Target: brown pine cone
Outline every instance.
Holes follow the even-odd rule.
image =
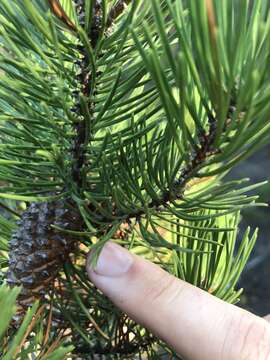
[[[9,260],[9,269],[7,277],[7,281],[10,286],[22,286],[22,290],[18,300],[21,307],[26,307],[32,304],[35,299],[39,299],[44,296],[48,289],[53,287],[54,280],[63,264],[68,258],[69,254],[74,252],[76,248],[76,242],[73,236],[64,232],[55,230],[51,225],[55,225],[66,230],[81,230],[83,222],[78,210],[69,203],[60,200],[47,203],[32,203],[22,215],[21,219],[17,223],[18,229],[14,232],[10,241]]]

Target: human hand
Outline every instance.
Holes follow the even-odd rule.
[[[185,359],[196,360],[266,360],[270,359],[270,325],[267,320],[254,315],[244,310],[221,300],[200,289],[174,277],[154,264],[137,256],[132,254],[125,249],[113,243],[107,243],[104,248],[98,260],[97,266],[93,269],[90,263],[90,255],[87,262],[87,271],[90,278],[96,286],[114,302],[116,306],[126,313],[133,319],[147,328],[173,348]]]

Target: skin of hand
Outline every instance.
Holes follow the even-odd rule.
[[[174,277],[154,264],[131,253],[119,245],[109,242],[103,249],[95,267],[91,267],[91,252],[87,261],[87,270],[90,280],[120,308],[125,313],[170,345],[179,355],[188,360],[270,360],[270,325],[267,318],[263,319],[238,307],[225,302],[196,287]]]

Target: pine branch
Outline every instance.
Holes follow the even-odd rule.
[[[242,187],[240,181],[220,182],[226,167],[238,160],[239,156],[269,139],[269,89],[267,47],[269,24],[265,12],[258,21],[260,4],[250,19],[243,17],[249,13],[246,5],[231,1],[225,3],[211,0],[197,3],[193,1],[155,0],[140,2],[140,12],[134,7],[127,17],[122,15],[131,1],[49,0],[58,19],[52,20],[42,0],[19,0],[14,10],[9,5],[9,0],[2,0],[0,8],[5,56],[1,56],[0,67],[7,74],[1,82],[1,139],[0,180],[5,182],[0,196],[15,200],[35,201],[49,189],[56,193],[67,187],[67,195],[78,201],[71,205],[83,220],[82,228],[72,228],[76,218],[59,220],[60,203],[49,203],[59,211],[43,212],[41,204],[30,222],[26,215],[21,227],[20,247],[10,240],[15,225],[0,220],[4,238],[0,240],[0,263],[8,266],[7,258],[17,247],[20,257],[28,236],[38,251],[37,243],[47,237],[58,246],[60,240],[78,239],[80,244],[72,261],[62,258],[58,265],[73,269],[70,274],[65,270],[54,283],[52,292],[46,290],[46,301],[52,301],[51,319],[56,317],[45,338],[53,339],[60,327],[68,330],[66,340],[75,343],[75,358],[82,349],[89,356],[96,352],[115,354],[128,352],[135,356],[148,351],[154,358],[156,345],[139,326],[118,312],[87,279],[83,263],[90,247],[98,252],[109,238],[118,241],[135,252],[143,250],[147,256],[173,274],[234,304],[240,295],[234,287],[257,237],[247,231],[238,252],[234,249],[240,216],[236,211],[256,200],[245,195],[252,187]],[[79,27],[72,33],[73,10],[69,6],[76,3]],[[50,254],[64,251],[45,241]],[[193,178],[208,180],[193,187]],[[106,19],[106,7],[114,4]],[[234,24],[239,26],[239,33],[235,37]],[[15,212],[9,211],[8,216],[16,219]],[[50,226],[41,233],[44,222]],[[234,100],[226,115],[231,96]],[[233,86],[239,82],[234,98]],[[26,250],[23,260],[30,258]],[[234,14],[232,23],[227,14]],[[64,209],[69,201],[63,198]]]

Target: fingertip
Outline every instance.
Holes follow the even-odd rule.
[[[89,275],[92,278],[95,273],[96,276],[109,277],[119,277],[127,273],[131,266],[134,260],[134,258],[132,254],[124,248],[112,242],[108,242],[102,249],[100,254],[97,259],[97,262],[95,263],[93,258],[95,254],[92,250],[87,256],[86,268]]]
[[[86,270],[89,278],[91,281],[94,274],[93,259],[93,251],[89,251],[86,258]]]

